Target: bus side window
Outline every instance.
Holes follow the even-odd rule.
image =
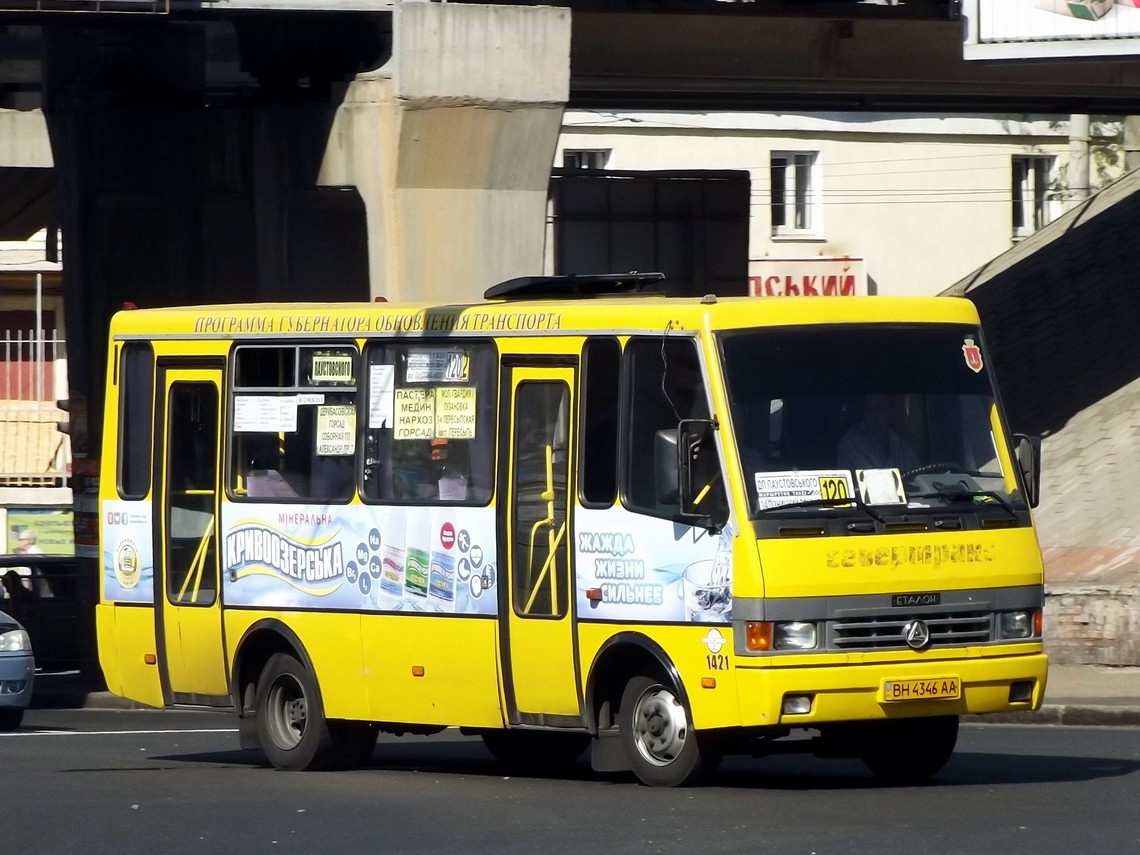
[[[680,512],[680,504],[658,502],[653,452],[657,431],[675,430],[683,419],[709,419],[706,387],[694,340],[687,338],[631,338],[625,349],[628,397],[625,405],[625,462],[623,468],[623,495],[626,506],[634,510],[660,517],[677,518]],[[724,484],[720,480],[711,487],[719,492],[708,505],[727,503]]]
[[[618,452],[621,348],[617,339],[597,337],[587,340],[583,354],[579,468],[580,499],[583,506],[602,508],[612,506],[617,496]]]
[[[354,493],[360,355],[353,344],[338,343],[295,346],[240,345],[235,352],[228,482],[231,493],[237,499],[302,499],[312,501],[343,502],[351,499]]]
[[[154,378],[154,355],[150,344],[132,342],[124,345],[121,357],[121,369],[119,373],[119,401],[118,430],[119,434],[118,475],[119,495],[124,499],[142,499],[150,492],[152,457]]]
[[[494,486],[495,422],[498,365],[494,345],[485,341],[453,342],[425,340],[414,343],[373,342],[365,349],[365,395],[362,497],[367,501],[418,504],[487,504],[490,500]]]

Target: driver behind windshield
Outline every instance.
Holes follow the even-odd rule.
[[[875,394],[864,396],[860,420],[849,428],[838,441],[836,453],[837,464],[840,468],[853,470],[893,468],[906,472],[919,466],[919,459],[914,447],[891,428],[892,399],[889,395]]]

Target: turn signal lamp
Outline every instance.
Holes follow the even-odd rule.
[[[1039,609],[1035,611],[1033,622],[1035,636],[1039,637],[1043,637],[1043,610]]]
[[[772,643],[773,624],[769,622],[747,622],[745,628],[746,648],[751,651],[767,651],[771,649]]]

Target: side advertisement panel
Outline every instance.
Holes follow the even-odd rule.
[[[726,530],[720,535],[710,535],[706,530],[638,514],[618,508],[597,510],[579,508],[575,512],[577,531],[575,549],[577,609],[579,620],[728,623],[731,619],[731,538]]]
[[[154,603],[154,571],[152,513],[152,504],[148,501],[107,500],[102,503],[101,513],[103,550],[102,554],[103,600],[110,602],[133,602]]]
[[[497,571],[494,508],[336,506],[312,507],[278,504],[224,504],[222,513],[223,531],[222,559],[223,599],[227,605],[361,611],[420,612],[487,615],[497,614]]]

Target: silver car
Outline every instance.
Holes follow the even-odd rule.
[[[35,667],[29,636],[20,624],[6,613],[0,611],[0,731],[14,730],[21,724],[25,710],[31,699]]]

